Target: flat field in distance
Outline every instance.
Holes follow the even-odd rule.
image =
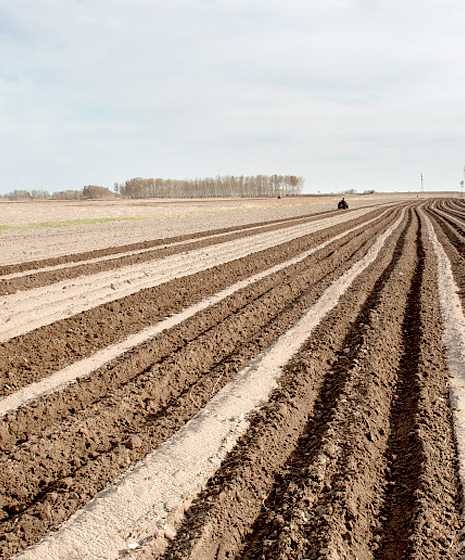
[[[78,251],[90,251],[107,247],[140,242],[144,240],[176,236],[224,227],[308,214],[334,209],[341,195],[308,196],[277,199],[165,199],[98,201],[50,201],[16,202],[0,201],[0,265],[59,256]],[[392,201],[454,195],[454,193],[391,193],[392,194],[350,195],[346,196],[352,208]]]

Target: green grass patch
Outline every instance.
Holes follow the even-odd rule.
[[[132,216],[130,217],[119,217],[97,218],[78,219],[62,221],[50,221],[13,225],[0,225],[0,231],[11,230],[27,230],[43,228],[60,228],[78,225],[101,223],[118,221],[141,220],[154,218],[157,216]]]

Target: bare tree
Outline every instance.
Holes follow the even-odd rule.
[[[245,177],[223,176],[217,176],[213,178],[198,178],[190,180],[157,179],[134,178],[126,181],[123,185],[119,185],[118,189],[121,195],[126,198],[194,198],[217,197],[263,197],[294,196],[300,194],[303,184],[303,177],[274,175],[272,176],[258,175]]]

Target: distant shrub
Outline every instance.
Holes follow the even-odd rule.
[[[81,199],[82,191],[74,190],[63,190],[65,191],[60,191],[52,193],[52,200],[77,200]]]
[[[93,185],[89,185],[82,188],[81,199],[112,199],[117,198],[115,194],[107,188]]]
[[[32,200],[32,196],[30,192],[26,190],[16,189],[4,196],[7,200],[16,201],[28,200]]]

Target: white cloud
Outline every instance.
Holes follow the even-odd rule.
[[[307,177],[307,189],[336,190],[350,167],[352,182],[382,188],[395,182],[399,189],[410,187],[410,179],[428,166],[440,186],[452,188],[458,184],[465,157],[463,146],[465,80],[462,71],[465,55],[463,28],[465,9],[460,1],[382,2],[377,0],[289,1],[268,0],[45,0],[39,3],[28,0],[14,0],[0,18],[0,164],[2,168],[0,192],[40,185],[51,190],[99,182],[107,186],[135,175],[184,177],[222,173],[298,173]]]

